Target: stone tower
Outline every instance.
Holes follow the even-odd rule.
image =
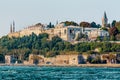
[[[104,15],[102,19],[102,27],[107,27],[108,22],[108,18],[107,17],[106,12],[104,12]]]

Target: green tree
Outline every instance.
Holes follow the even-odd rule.
[[[114,36],[110,36],[110,40],[113,41],[115,41],[115,37]]]
[[[115,23],[115,27],[117,28],[119,33],[120,33],[120,21]]]
[[[92,59],[91,63],[97,64],[101,63],[101,59],[99,55],[96,56],[96,57]]]
[[[96,40],[98,41],[102,41],[101,37],[99,35]]]
[[[100,25],[98,25],[94,22],[93,21],[90,25],[92,26],[90,27],[96,28],[100,28]]]
[[[116,27],[113,27],[109,29],[109,32],[110,36],[114,36],[118,34],[118,31]]]
[[[4,63],[5,61],[5,56],[2,54],[0,54],[0,63]]]
[[[80,25],[82,27],[91,27],[90,23],[86,22],[81,22]]]
[[[112,25],[112,27],[115,27],[116,21],[117,20],[113,20]]]
[[[54,28],[54,25],[50,22],[48,26],[47,24],[47,28]]]

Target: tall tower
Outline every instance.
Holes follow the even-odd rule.
[[[15,22],[13,20],[13,32],[15,32]]]
[[[58,23],[58,19],[56,22],[56,26]]]
[[[13,32],[12,23],[10,26],[10,33],[12,33]]]
[[[10,33],[16,32],[15,31],[15,22],[13,20],[13,22],[10,26]]]
[[[108,22],[108,18],[107,17],[106,12],[104,12],[104,15],[102,19],[102,27],[107,27]]]

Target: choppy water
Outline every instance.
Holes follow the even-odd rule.
[[[92,68],[84,67],[86,68],[78,67],[39,67],[35,66],[31,67],[27,66],[0,66],[0,80],[120,80],[120,68]]]

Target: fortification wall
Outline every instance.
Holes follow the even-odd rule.
[[[41,34],[43,32],[40,30],[35,30],[37,29],[33,30],[22,30],[20,33],[20,37],[32,35],[30,34],[35,33],[37,35]]]
[[[52,37],[57,36],[58,36],[62,39],[66,41],[71,41],[70,29],[72,32],[73,28],[74,27],[59,27],[61,28],[57,27],[59,28],[44,29],[38,29],[38,26],[37,28],[33,27],[34,28],[29,27],[31,28],[27,28],[22,30],[18,32],[10,33],[9,36],[12,37],[12,36],[15,37],[19,37],[28,36],[32,34],[33,33],[35,33],[37,35],[44,33],[50,34],[49,35],[49,39],[52,39]]]
[[[15,32],[14,33],[10,33],[9,32],[8,37],[19,37],[20,36],[20,32]]]

